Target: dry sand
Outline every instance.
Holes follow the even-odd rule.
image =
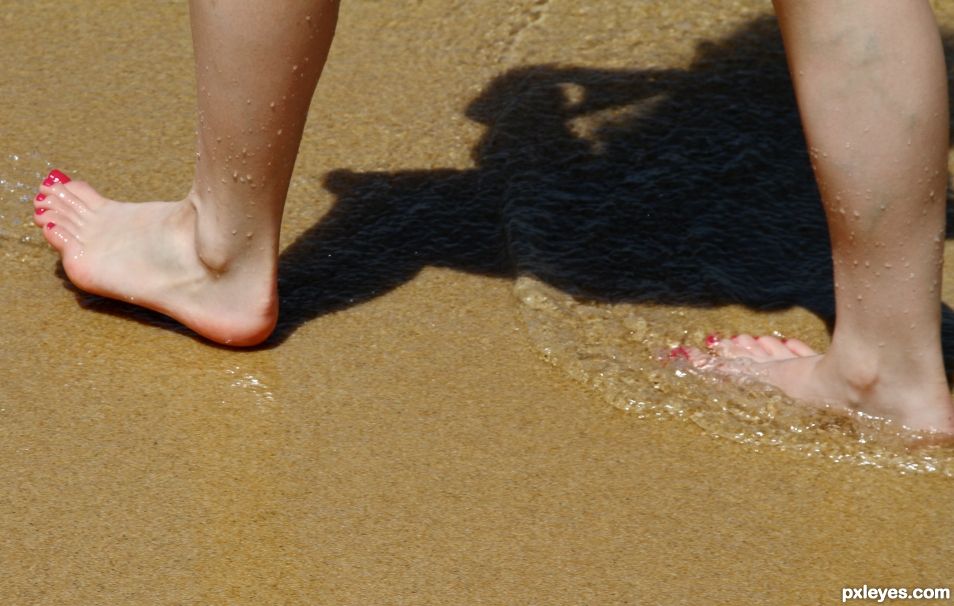
[[[908,476],[714,440],[687,423],[639,420],[620,412],[539,358],[521,320],[511,278],[422,263],[419,271],[352,303],[295,309],[274,346],[246,352],[215,348],[123,306],[77,296],[56,276],[56,256],[40,240],[0,237],[3,380],[0,393],[0,604],[836,604],[844,586],[954,586],[954,481],[939,476]],[[718,37],[769,9],[764,2],[429,1],[390,3],[355,0],[343,5],[339,31],[310,119],[289,201],[282,241],[288,246],[320,220],[336,201],[321,180],[332,169],[357,173],[467,169],[483,127],[465,118],[464,109],[494,77],[520,65],[545,63],[606,68],[684,66],[700,39]],[[184,195],[191,177],[194,111],[190,32],[185,2],[43,1],[1,6],[0,153],[38,153],[119,199],[169,199]],[[30,235],[28,207],[4,203],[0,221],[8,234]]]

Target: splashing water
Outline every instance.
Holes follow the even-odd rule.
[[[34,151],[24,154],[10,153],[0,163],[0,239],[18,241],[24,244],[43,245],[43,238],[36,234],[32,221],[32,209],[30,203],[36,195],[39,184],[52,168],[53,164]]]
[[[669,348],[686,343],[702,345],[707,330],[730,327],[735,322],[732,309],[701,310],[641,303],[602,303],[581,301],[536,279],[526,276],[519,278],[514,288],[533,342],[545,359],[596,391],[609,403],[640,418],[681,419],[695,424],[711,436],[757,447],[769,446],[837,462],[892,469],[902,473],[937,473],[954,478],[954,447],[929,444],[913,448],[908,445],[916,436],[897,429],[887,422],[860,416],[851,417],[800,405],[772,387],[757,383],[741,384],[694,371],[687,362],[667,359]]]

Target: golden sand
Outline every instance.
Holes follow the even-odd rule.
[[[56,274],[56,257],[27,225],[30,205],[1,201],[0,366],[7,373],[0,390],[0,604],[835,604],[846,586],[954,587],[954,481],[935,475],[908,475],[713,439],[691,424],[628,416],[541,359],[527,330],[510,274],[442,259],[371,259],[379,266],[394,263],[404,273],[370,284],[339,279],[339,298],[322,298],[322,283],[306,283],[321,251],[301,244],[332,236],[310,230],[328,216],[348,178],[426,178],[470,170],[484,126],[466,117],[467,106],[497,77],[526,64],[602,69],[686,67],[701,40],[718,39],[769,10],[762,1],[612,2],[530,1],[385,3],[357,0],[343,5],[338,34],[307,128],[284,223],[283,243],[304,252],[284,258],[284,325],[271,346],[248,352],[213,347],[148,314],[72,292]],[[46,0],[0,7],[2,154],[34,152],[119,199],[173,199],[185,193],[191,178],[194,118],[191,46],[186,3],[84,1],[67,6]],[[348,258],[345,267],[366,269],[367,260]],[[949,8],[941,20],[954,27]]]

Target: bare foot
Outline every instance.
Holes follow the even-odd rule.
[[[709,354],[693,348],[682,348],[683,355],[698,369],[704,372],[712,372],[741,381],[754,381],[775,386],[791,397],[811,405],[846,412],[858,412],[877,417],[891,419],[912,430],[954,434],[954,405],[942,368],[929,368],[925,373],[916,368],[887,368],[872,371],[855,363],[847,356],[838,356],[834,353],[818,354],[802,341],[765,336],[740,335],[729,339],[708,338]]]
[[[103,197],[85,182],[71,180],[60,171],[53,171],[44,182],[34,203],[36,224],[41,227],[47,240],[61,255],[63,266],[69,278],[78,288],[91,293],[136,304],[170,316],[205,337],[219,343],[236,346],[250,346],[261,342],[271,333],[277,320],[276,261],[272,247],[260,247],[224,267],[211,267],[199,255],[202,236],[197,229],[197,198],[194,193],[182,201],[136,203],[118,202]],[[247,234],[233,234],[244,239]]]

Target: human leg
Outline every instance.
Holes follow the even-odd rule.
[[[954,432],[954,407],[944,373],[940,339],[940,295],[947,175],[948,105],[944,57],[934,16],[927,1],[857,0],[775,0],[805,132],[831,235],[836,301],[836,322],[830,350],[819,356],[799,342],[785,343],[773,337],[740,337],[720,342],[715,349],[722,356],[711,363],[724,372],[751,376],[777,386],[796,399],[892,418],[912,428]],[[733,363],[742,357],[754,362]]]
[[[35,221],[62,258],[67,275],[80,289],[137,304],[171,316],[211,340],[232,345],[251,345],[266,339],[277,319],[276,273],[280,226],[284,203],[308,109],[332,39],[337,16],[337,0],[215,2],[211,0],[193,0],[190,4],[198,86],[198,132],[196,173],[192,189],[184,200],[173,202],[123,203],[104,198],[87,184],[62,178],[46,180],[35,203]]]

